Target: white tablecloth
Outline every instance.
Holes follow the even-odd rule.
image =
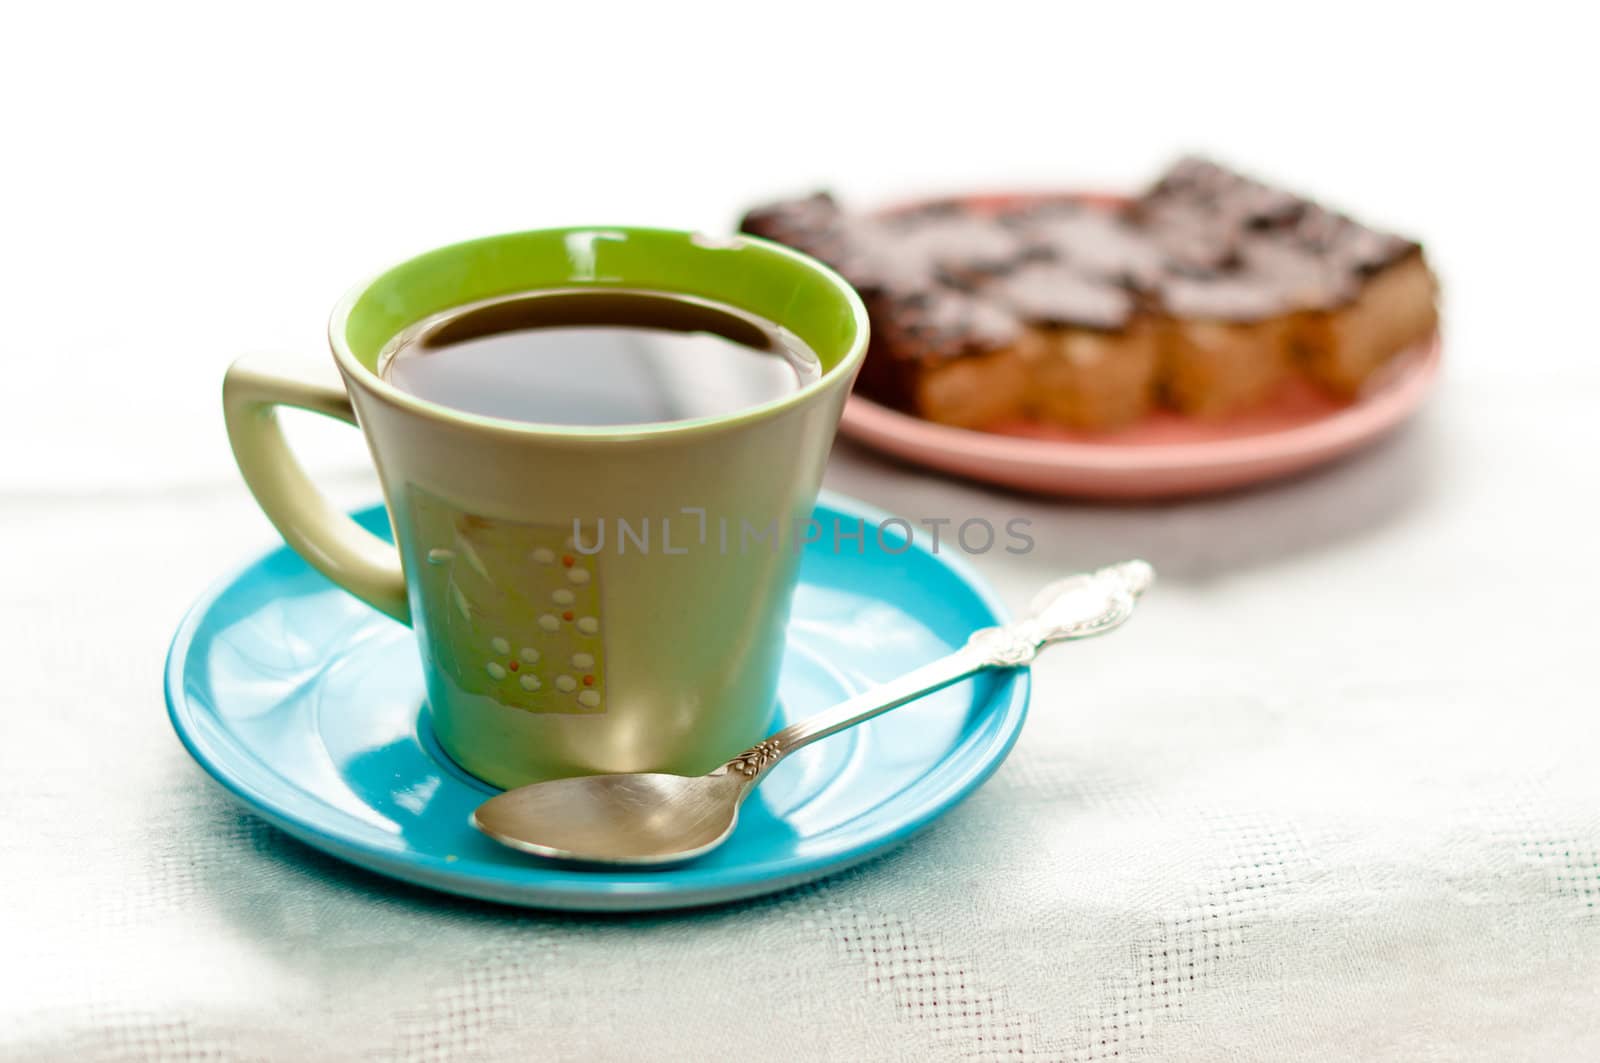
[[[1114,637],[1052,652],[1041,661],[1031,718],[1014,755],[981,791],[914,843],[856,871],[768,900],[683,916],[593,919],[530,914],[426,894],[338,865],[241,812],[186,758],[163,718],[159,678],[164,643],[187,602],[216,571],[272,537],[242,489],[229,485],[105,500],[7,498],[8,663],[0,929],[10,980],[0,1007],[0,1053],[23,1058],[525,1058],[704,1058],[724,1049],[782,1058],[1439,1058],[1592,1058],[1600,1049],[1600,787],[1596,750],[1593,492],[1540,475],[1600,446],[1592,373],[1573,373],[1560,388],[1451,380],[1433,408],[1400,437],[1345,465],[1268,491],[1155,509],[1077,507],[994,494],[890,467],[850,449],[838,454],[829,484],[909,516],[1025,515],[1037,522],[1037,554],[980,561],[1015,607],[1045,575],[1136,553],[1156,563],[1163,579],[1132,624]]]
[[[1584,109],[1597,96],[1589,34],[1527,4],[1514,15],[1454,5],[1444,21],[1399,5],[1349,3],[1292,28],[1282,4],[1064,7],[1048,21],[992,3],[953,20],[817,2],[805,10],[732,4],[714,11],[509,7],[474,19],[408,18],[395,5],[30,7],[7,13],[0,280],[7,314],[0,433],[0,1059],[378,1059],[1188,1059],[1600,1059],[1600,700],[1595,679],[1600,368],[1591,311],[1599,181]],[[583,220],[723,226],[741,202],[831,179],[862,200],[939,187],[1135,183],[1184,145],[1205,147],[1427,237],[1450,299],[1445,379],[1435,402],[1400,436],[1336,468],[1261,491],[1157,507],[1100,507],[1027,499],[943,480],[840,446],[828,485],[909,517],[1031,517],[1037,551],[976,559],[1014,608],[1050,575],[1135,554],[1155,562],[1162,580],[1125,631],[1046,656],[1022,741],[992,781],[911,845],[849,873],[767,900],[687,915],[596,919],[526,913],[436,896],[342,866],[277,833],[231,803],[186,757],[165,721],[160,678],[166,644],[185,607],[221,570],[277,541],[230,469],[215,394],[228,357],[249,350],[319,351],[325,308],[362,272],[418,249],[480,232]],[[373,498],[356,433],[330,425],[300,435],[322,480],[351,505]]]

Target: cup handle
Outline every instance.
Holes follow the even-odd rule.
[[[251,357],[238,360],[226,372],[223,388],[224,413],[231,447],[246,482],[265,514],[297,553],[331,581],[401,623],[411,624],[402,565],[397,550],[332,506],[311,481],[287,445],[277,414],[278,406],[300,408],[357,425],[356,415],[343,386],[312,381],[277,370],[269,360]]]

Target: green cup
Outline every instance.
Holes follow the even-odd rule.
[[[440,745],[467,771],[504,788],[581,773],[657,770],[695,774],[708,770],[764,737],[772,721],[785,628],[799,561],[799,529],[809,517],[844,401],[865,352],[868,328],[862,301],[839,276],[805,256],[759,240],[629,228],[577,228],[525,232],[460,243],[406,261],[344,297],[331,315],[330,343],[343,386],[313,382],[257,359],[240,360],[225,375],[224,406],[230,440],[241,471],[263,509],[293,548],[333,582],[417,632],[431,722]],[[644,289],[691,295],[732,305],[793,330],[822,360],[822,377],[783,397],[720,417],[651,425],[582,427],[535,425],[471,415],[402,392],[379,377],[376,357],[388,340],[411,324],[450,308],[527,290],[586,287]],[[279,406],[300,407],[360,425],[384,486],[396,547],[370,535],[323,499],[287,448],[275,413]]]

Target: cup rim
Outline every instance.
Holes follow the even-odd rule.
[[[855,374],[865,356],[869,338],[869,318],[863,299],[843,277],[821,261],[779,243],[742,233],[717,238],[697,231],[644,226],[579,225],[506,232],[453,243],[432,250],[447,250],[486,240],[535,235],[564,238],[577,233],[598,232],[682,237],[709,249],[731,249],[746,244],[791,261],[822,276],[843,298],[855,325],[855,336],[843,356],[816,379],[787,394],[730,413],[676,421],[615,425],[572,425],[521,421],[472,413],[416,396],[393,385],[361,361],[349,347],[346,332],[355,305],[383,276],[430,251],[419,252],[372,274],[346,292],[334,306],[328,324],[328,339],[336,363],[348,381],[359,381],[364,388],[390,404],[424,416],[515,437],[575,441],[619,441],[695,435],[749,425],[803,406]]]

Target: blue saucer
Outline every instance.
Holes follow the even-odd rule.
[[[166,691],[172,724],[190,753],[217,781],[269,822],[313,847],[387,876],[452,893],[516,905],[584,911],[639,911],[721,903],[783,889],[846,868],[907,839],[976,788],[1004,759],[1023,725],[1029,690],[1026,672],[992,673],[961,683],[801,751],[775,769],[746,803],[735,833],[723,847],[692,863],[664,870],[602,871],[563,868],[503,848],[469,826],[471,810],[495,790],[462,771],[438,749],[422,713],[422,680],[412,633],[333,586],[286,548],[279,548],[213,587],[191,610],[176,633],[167,664]],[[952,650],[974,629],[998,622],[1004,611],[978,577],[946,551],[935,557],[921,545],[899,555],[879,550],[869,526],[885,515],[841,496],[825,496],[816,509],[819,521],[870,522],[861,555],[848,539],[835,554],[827,535],[804,554],[780,686],[781,716],[800,718]],[[389,533],[385,511],[373,506],[355,517],[373,532]]]

